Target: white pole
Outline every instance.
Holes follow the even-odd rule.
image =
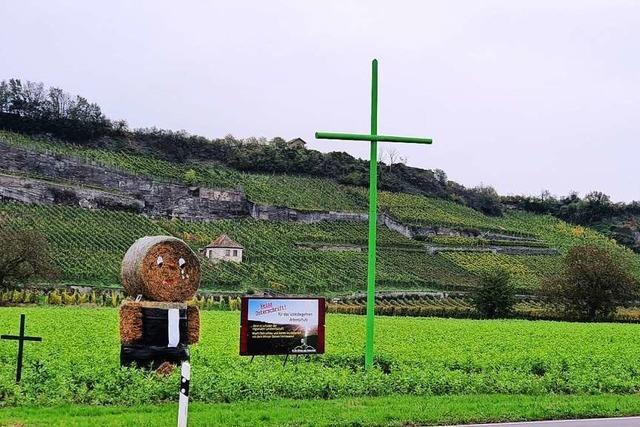
[[[191,367],[189,362],[182,362],[181,367],[181,380],[179,398],[178,423],[178,427],[187,427],[188,403],[189,390],[190,376]]]

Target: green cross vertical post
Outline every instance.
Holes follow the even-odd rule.
[[[365,361],[365,368],[369,369],[373,366],[374,354],[374,325],[375,303],[376,257],[377,198],[377,178],[378,170],[377,141],[409,143],[431,144],[432,140],[427,138],[378,135],[377,128],[378,84],[378,62],[375,58],[372,62],[371,101],[371,123],[370,134],[358,134],[323,132],[315,132],[316,139],[328,139],[370,141],[370,169],[369,192],[369,214],[368,218],[369,228],[368,251],[367,304]]]

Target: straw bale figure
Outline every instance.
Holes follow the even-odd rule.
[[[132,365],[168,372],[174,365],[189,359],[188,344],[198,343],[199,337],[199,312],[197,306],[185,303],[193,298],[199,286],[201,277],[199,260],[195,254],[182,240],[168,236],[148,236],[137,240],[129,249],[123,258],[121,274],[122,282],[128,297],[122,304],[120,310],[121,360],[123,367]]]

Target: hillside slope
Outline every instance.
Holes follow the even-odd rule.
[[[310,224],[290,221],[268,221],[252,219],[248,211],[245,218],[210,221],[192,221],[98,209],[81,209],[72,198],[71,206],[13,203],[10,193],[0,205],[0,225],[36,229],[48,237],[64,283],[117,285],[120,260],[129,245],[140,236],[151,234],[171,234],[184,239],[198,252],[219,234],[226,233],[246,247],[246,261],[241,264],[226,263],[214,265],[204,260],[204,289],[237,290],[272,288],[284,292],[346,293],[364,289],[366,274],[366,222],[327,221]],[[640,278],[640,258],[599,233],[587,228],[570,225],[550,216],[512,211],[501,217],[491,217],[454,202],[403,193],[381,192],[378,207],[388,215],[390,229],[380,225],[378,284],[381,289],[469,289],[475,285],[479,273],[499,265],[511,272],[518,287],[524,292],[534,290],[541,277],[557,270],[561,255],[574,245],[587,243],[605,246],[621,257],[629,260]],[[0,143],[29,152],[49,153],[60,159],[73,159],[104,167],[104,173],[124,171],[150,180],[160,186],[165,182],[199,189],[230,188],[245,194],[249,202],[266,206],[283,206],[304,211],[348,212],[362,214],[368,206],[364,188],[345,186],[329,179],[244,173],[212,163],[175,163],[151,157],[104,149],[90,148],[0,131]],[[96,187],[94,182],[66,182],[15,167],[1,172],[11,175],[19,174],[35,181],[51,180],[72,190],[80,184],[107,192],[115,190]]]

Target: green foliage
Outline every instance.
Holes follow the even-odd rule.
[[[0,82],[0,124],[4,127],[31,132],[53,133],[62,137],[79,140],[98,137],[118,128],[122,128],[122,121],[115,124],[111,123],[103,114],[99,106],[80,96],[73,97],[59,88],[52,87],[45,90],[44,84],[18,79],[12,79]]]
[[[560,257],[537,255],[514,255],[496,254],[488,252],[447,252],[440,255],[454,264],[475,275],[480,276],[491,271],[496,268],[502,269],[508,272],[512,279],[512,283],[519,289],[523,290],[537,288],[541,279],[558,271],[560,264]]]
[[[63,300],[61,295],[60,294],[57,290],[54,290],[47,295],[46,303],[50,305],[61,305],[63,304]]]
[[[241,181],[242,173],[222,166],[206,167],[194,164],[176,163],[149,156],[145,156],[124,151],[86,147],[43,138],[36,138],[5,131],[0,131],[0,140],[9,144],[51,154],[72,157],[83,161],[92,162],[102,166],[125,171],[133,174],[147,176],[159,181],[206,185],[213,188],[224,187],[233,188],[239,185]],[[192,175],[190,171],[195,172],[195,179],[191,182],[184,181],[187,176]]]
[[[86,147],[38,138],[34,138],[10,132],[0,131],[0,140],[10,144],[48,153],[72,157],[99,164],[105,167],[120,169],[133,174],[147,176],[156,180],[217,188],[243,188],[250,199],[257,203],[291,207],[306,210],[355,211],[360,212],[366,211],[367,202],[366,193],[360,189],[341,185],[330,179],[285,175],[250,174],[241,172],[216,164],[177,163],[128,152]]]
[[[507,196],[502,199],[511,205],[535,213],[548,213],[570,223],[593,226],[605,222],[618,219],[625,219],[630,216],[640,214],[640,202],[632,202],[628,204],[612,202],[607,194],[596,191],[591,192],[580,198],[576,192],[565,197],[557,198],[546,191],[539,196]],[[620,220],[619,225],[624,227]]]
[[[492,318],[506,317],[511,313],[516,302],[516,294],[515,289],[511,283],[510,274],[506,270],[497,268],[490,271],[485,272],[481,275],[479,283],[477,287],[472,294],[473,303],[477,311],[485,317]]]
[[[474,209],[491,216],[498,216],[502,215],[502,206],[500,198],[495,189],[489,186],[480,186],[472,189],[468,192],[470,193],[467,197],[468,201],[467,204]]]
[[[239,312],[235,311],[204,311],[201,316],[201,342],[191,347],[191,361],[198,374],[193,380],[190,396],[193,402],[227,402],[281,398],[310,399],[407,394],[417,395],[484,394],[591,394],[606,393],[635,394],[640,387],[637,368],[640,364],[640,344],[636,338],[638,325],[597,323],[593,324],[507,320],[486,321],[421,318],[380,317],[376,324],[376,350],[378,358],[374,371],[363,371],[364,321],[361,316],[327,315],[327,354],[296,365],[282,366],[282,360],[277,358],[250,362],[238,355]],[[61,308],[57,307],[28,308],[20,307],[0,309],[0,333],[15,333],[20,312],[27,314],[27,333],[45,338],[42,343],[27,344],[22,382],[17,387],[12,380],[15,364],[15,345],[0,345],[0,394],[5,405],[49,406],[57,404],[124,405],[149,404],[174,400],[179,377],[178,369],[167,377],[119,366],[118,312],[114,309]]]
[[[486,247],[491,246],[510,247],[519,246],[523,247],[542,248],[550,247],[547,243],[533,238],[513,240],[497,239],[491,239],[484,237],[450,236],[435,235],[422,238],[418,237],[419,240],[439,246],[447,246],[462,247],[466,246],[471,247]]]
[[[432,236],[424,239],[426,242],[431,243],[436,245],[449,246],[467,246],[471,247],[478,246],[486,246],[489,242],[488,240],[481,238],[458,236]]]
[[[561,304],[569,311],[586,318],[593,320],[600,318],[609,318],[615,311],[616,307],[627,302],[633,297],[637,295],[638,287],[638,282],[630,273],[628,265],[616,259],[605,249],[591,245],[573,247],[567,255],[561,272],[543,282],[541,289],[542,293],[550,297],[552,301]]]
[[[327,252],[299,248],[295,245],[300,242],[317,242],[325,244],[348,244],[365,246],[367,241],[367,223],[339,222],[325,222],[314,224],[271,222],[251,220],[227,220],[204,223],[173,220],[153,221],[141,215],[113,211],[91,210],[61,206],[0,203],[0,214],[7,218],[9,227],[35,229],[45,235],[50,243],[52,256],[61,273],[61,279],[99,285],[103,284],[118,285],[122,257],[131,244],[141,236],[168,234],[184,239],[197,253],[216,236],[226,233],[246,247],[246,262],[212,264],[202,257],[203,288],[224,290],[261,289],[270,288],[288,292],[344,292],[361,288],[366,274],[366,252]],[[379,288],[432,288],[457,286],[464,287],[472,286],[476,279],[441,256],[430,256],[419,249],[421,244],[382,228],[379,234]]]
[[[327,179],[287,175],[270,175],[246,174],[241,177],[241,184],[245,190],[248,198],[258,203],[279,206],[285,206],[303,210],[311,210],[365,212],[367,208],[367,194],[361,189],[339,184],[332,180]]]

